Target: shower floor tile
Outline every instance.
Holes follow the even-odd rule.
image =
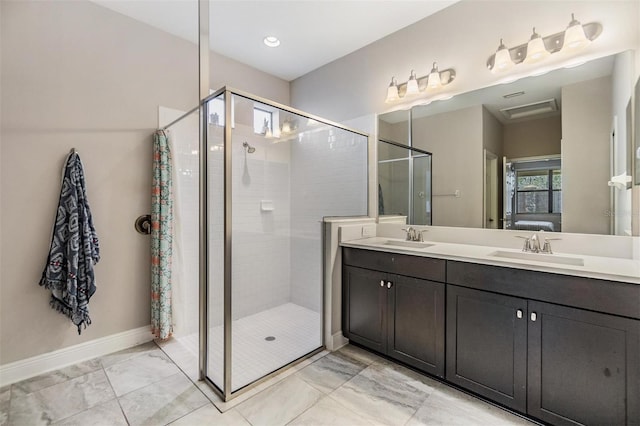
[[[321,346],[321,318],[319,313],[292,303],[288,303],[236,320],[232,321],[232,390],[237,390],[305,355]],[[223,383],[223,326],[210,327],[209,342],[209,378],[221,388]],[[195,355],[198,353],[198,338],[197,333],[177,339]]]

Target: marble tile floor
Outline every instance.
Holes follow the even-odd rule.
[[[188,378],[154,342],[145,344],[23,381],[0,389],[0,426],[63,425],[180,425],[187,426],[210,425],[408,425],[524,425],[532,423],[359,348],[347,346],[333,353],[323,352],[273,381],[249,397],[239,397],[236,404],[221,405],[225,412],[220,411],[197,385]]]

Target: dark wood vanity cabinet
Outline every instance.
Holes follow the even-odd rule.
[[[640,425],[640,285],[512,268],[348,248],[343,248],[343,334],[352,341],[387,355],[529,416],[553,425]],[[446,318],[444,313],[446,291]]]
[[[527,302],[521,299],[488,292],[448,285],[447,290],[447,325],[446,376],[447,380],[504,405],[526,413],[527,395],[527,379],[526,375],[527,361],[527,322],[526,318]]]
[[[640,425],[640,321],[546,303],[528,301],[528,369],[527,373],[528,393],[528,414],[549,423],[560,425],[584,424],[589,425]],[[535,314],[535,321],[530,317]]]
[[[386,274],[370,270],[347,266],[343,270],[343,306],[345,311],[343,315],[343,331],[346,337],[355,342],[382,353],[386,353],[387,347],[387,335],[385,326],[387,322],[387,297],[388,291],[386,287],[387,279]]]
[[[343,280],[343,334],[352,341],[404,362],[421,370],[440,377],[444,377],[444,346],[445,296],[444,283],[424,278],[444,278],[444,261],[433,263],[423,270],[412,272],[419,277],[389,273],[397,270],[408,261],[415,260],[408,256],[385,253],[370,252],[354,249],[345,249],[343,253],[344,257]],[[388,257],[389,264],[384,271],[369,268],[383,269],[378,262],[381,253]]]
[[[522,271],[524,280],[511,282],[513,271],[506,268],[450,262],[448,278],[460,285],[462,276],[470,288],[447,284],[447,358],[447,380],[509,407],[554,425],[631,425],[640,424],[640,320],[514,296],[538,289],[541,296],[562,300],[567,289],[559,286],[556,291],[545,294],[544,287],[556,285],[567,278],[550,274]],[[595,286],[611,283],[571,277],[575,285],[583,284],[583,291],[597,293]],[[607,299],[598,301],[603,309],[612,310],[620,296],[613,285]],[[511,294],[507,295],[479,289],[481,279],[485,280],[483,288],[491,290],[501,289]],[[535,274],[536,282],[532,281],[527,274]],[[640,302],[637,292],[635,302]]]

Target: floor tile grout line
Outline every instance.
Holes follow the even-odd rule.
[[[151,340],[151,341],[137,345],[118,351],[93,358],[87,361],[93,360],[94,359],[99,361],[101,367],[105,370],[112,367],[139,357],[147,354],[151,351],[141,351],[131,352],[131,356],[122,360],[116,362],[112,364],[105,367],[103,363],[102,364],[102,359],[108,356],[112,356],[124,351],[140,346],[147,345],[153,342],[155,349],[150,350],[152,351],[156,349],[161,349],[155,341],[156,340]]]
[[[362,416],[372,423],[376,420],[372,418],[366,413],[357,412],[341,403],[340,403],[339,399],[332,396],[335,393],[357,377],[368,368],[369,368],[369,364],[368,366],[355,375],[351,378],[335,389],[330,393],[327,396],[338,403],[343,407],[351,412],[355,413],[357,415]]]
[[[200,406],[195,408],[181,416],[163,425],[168,425],[178,420],[183,417],[196,411],[204,407],[209,403],[217,409],[217,408],[202,391],[198,386],[193,383],[193,381],[180,370],[180,371],[166,377],[164,377],[154,382],[131,391],[121,396],[116,398],[124,415],[128,425],[132,425],[125,413],[121,403],[120,399],[130,394],[155,385],[161,381],[177,376],[181,374],[186,378],[193,387],[201,393],[208,402],[206,402]]]
[[[236,407],[234,407],[229,410],[228,410],[224,413],[221,414],[223,415],[227,412],[234,410],[235,410],[235,412],[243,418],[249,425],[254,426],[253,423],[251,423],[249,419],[244,416],[239,410],[237,410],[236,411]]]
[[[116,400],[124,419],[128,426],[132,425],[131,424],[123,408],[119,398],[116,393],[110,378],[109,377],[104,366],[100,363],[108,382],[112,390]]]
[[[350,412],[358,416],[366,418],[369,422],[370,419],[372,424],[373,423],[373,419],[372,421],[371,418],[364,414],[360,412],[354,410],[349,407],[348,407],[343,404],[339,400],[329,395],[326,396],[336,403],[341,407],[349,412]]]
[[[206,399],[213,405],[216,410],[222,414],[224,414],[215,404],[209,397],[192,379],[171,357],[168,353],[167,353],[160,347],[161,350],[168,356],[170,360],[178,369]],[[206,387],[207,385],[206,381],[202,381]],[[200,382],[200,380],[197,381]]]
[[[289,425],[301,416],[314,407],[322,400],[327,397],[329,396],[323,393],[323,396],[319,399],[313,404],[304,410],[288,422],[284,424],[286,425]]]
[[[210,404],[222,415],[224,414],[215,404],[211,399],[192,379],[173,359],[163,348],[158,345],[159,349],[165,353],[170,360],[187,379],[205,398],[208,402]],[[183,416],[179,417],[181,418],[190,414],[200,409],[206,405],[205,403],[204,405],[187,413]],[[203,380],[204,385],[207,386],[209,385]],[[177,419],[169,423],[177,422]]]
[[[10,389],[10,400],[13,396],[13,387],[20,384],[25,382],[32,381],[39,377],[45,377],[53,375],[55,373],[80,364],[84,364],[94,360],[98,361],[100,357],[95,357],[80,362],[56,369],[40,374],[36,376],[30,377],[20,381],[7,385]],[[94,370],[88,371],[78,376],[69,378],[61,382],[55,383],[49,385],[20,396],[25,396],[33,394],[39,392],[57,385],[59,385],[100,370],[102,366],[101,362],[98,362],[99,367]]]
[[[139,390],[158,383],[163,380],[169,377],[175,376],[181,373],[185,375],[189,381],[193,382],[167,354],[167,360],[174,366],[175,366],[178,371],[161,378],[157,378],[153,381],[142,386],[128,391],[122,395],[118,395],[112,385],[108,375],[105,368],[105,374],[109,380],[109,382],[112,387],[117,398],[119,399]],[[158,347],[162,352],[166,355],[162,349]],[[126,360],[126,362],[134,358],[130,358]],[[110,368],[110,366],[106,368]]]
[[[62,421],[70,418],[74,416],[85,412],[91,409],[114,400],[117,399],[115,392],[104,369],[100,363],[100,367],[94,370],[85,373],[76,377],[70,378],[62,382],[56,383],[52,385],[44,387],[33,392],[24,395],[21,397],[28,397],[35,394],[39,393],[54,386],[65,384],[67,383],[95,373],[101,370],[107,380],[107,382],[113,393],[113,399],[106,400],[87,407],[80,411],[62,418],[56,420],[55,423],[58,423]],[[12,398],[12,392],[10,389],[9,409],[7,416],[7,425],[11,425],[10,418]],[[97,357],[92,359],[80,362],[84,363],[98,358]],[[51,372],[59,371],[55,370]]]
[[[11,425],[10,418],[11,411],[12,393],[13,395],[12,388],[13,384],[11,385],[9,385],[9,400],[8,404],[7,421],[7,425]]]

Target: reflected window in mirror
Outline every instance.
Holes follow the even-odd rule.
[[[504,227],[509,229],[557,232],[561,231],[562,205],[562,183],[561,160],[556,158],[510,161],[507,165],[507,173],[513,175],[511,180],[515,186],[507,197],[506,201],[510,206],[510,211],[516,213],[508,216]]]

